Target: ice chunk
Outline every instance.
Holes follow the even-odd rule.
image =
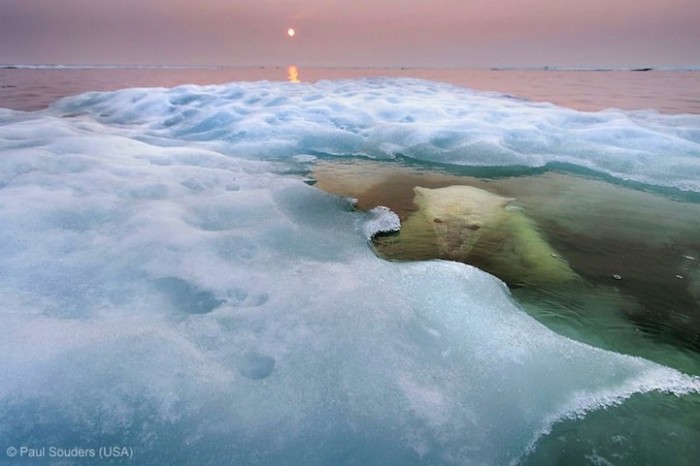
[[[377,206],[369,211],[368,213],[370,217],[365,222],[365,235],[369,240],[377,234],[398,232],[402,226],[398,215],[387,207],[383,206]]]

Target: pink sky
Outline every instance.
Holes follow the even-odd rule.
[[[283,65],[293,63],[302,66],[463,66],[471,67],[560,65],[565,66],[591,66],[699,65],[700,61],[700,0],[246,0],[0,0],[0,63],[151,64]],[[293,40],[286,36],[287,27],[294,27],[298,33]]]

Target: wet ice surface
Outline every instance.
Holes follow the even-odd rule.
[[[635,394],[657,391],[679,395],[700,392],[700,379],[645,360],[598,349],[559,336],[531,319],[512,301],[504,284],[476,268],[449,262],[392,263],[376,258],[368,244],[371,235],[396,223],[388,212],[355,212],[350,200],[321,192],[288,171],[300,161],[279,160],[284,155],[355,152],[368,147],[365,155],[386,156],[394,151],[374,145],[379,137],[403,145],[403,150],[453,160],[458,150],[438,148],[440,131],[427,122],[396,133],[405,115],[410,123],[451,112],[454,97],[466,98],[465,109],[474,103],[470,93],[429,83],[373,80],[295,88],[269,83],[155,91],[135,90],[75,97],[44,113],[0,112],[0,313],[0,435],[8,444],[99,445],[117,442],[130,445],[143,463],[196,462],[200,464],[505,464],[516,461],[557,421],[617,403]],[[679,125],[667,125],[656,135],[690,159],[694,142],[681,138]],[[520,105],[500,98],[484,107],[498,117],[498,106]],[[675,173],[662,182],[688,188],[689,180]],[[439,107],[426,112],[421,103],[445,93]],[[377,116],[390,109],[387,126],[376,126]],[[466,148],[463,136],[443,140]],[[347,102],[368,108],[364,114]]]
[[[87,112],[103,123],[128,126],[135,137],[161,144],[172,144],[173,139],[204,142],[224,153],[276,159],[302,154],[356,155],[384,159],[399,155],[422,161],[468,166],[516,166],[539,167],[549,164],[564,164],[611,175],[617,178],[684,190],[700,191],[700,115],[664,115],[651,111],[624,112],[616,110],[581,112],[543,103],[533,103],[497,94],[479,93],[451,85],[406,78],[369,78],[359,80],[323,81],[313,84],[277,83],[234,83],[223,86],[182,86],[170,89],[147,89],[87,94],[62,100],[54,106],[55,111],[70,114]]]

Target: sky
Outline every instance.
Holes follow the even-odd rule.
[[[0,0],[0,63],[29,64],[134,64],[258,66],[262,65],[341,66],[496,67],[511,66],[662,66],[700,64],[700,0],[256,0]],[[292,39],[286,33],[291,26],[297,31]]]

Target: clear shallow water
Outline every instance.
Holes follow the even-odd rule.
[[[534,451],[522,464],[529,465],[595,464],[662,464],[693,465],[699,453],[697,440],[697,412],[700,407],[700,397],[690,396],[680,399],[651,394],[635,396],[622,405],[595,412],[580,420],[567,420],[555,426],[551,434],[541,440]]]
[[[504,464],[516,462],[586,464],[604,459],[629,464],[654,464],[662,455],[674,464],[686,464],[698,443],[697,396],[700,386],[691,331],[666,338],[662,328],[682,328],[657,305],[647,327],[634,321],[618,304],[654,301],[640,292],[650,280],[666,286],[677,271],[697,244],[694,238],[697,183],[697,118],[690,116],[663,116],[652,112],[587,114],[496,95],[483,95],[428,81],[372,79],[300,85],[267,82],[94,94],[67,99],[35,114],[0,111],[0,220],[2,224],[0,279],[3,306],[0,433],[9,446],[129,444],[141,463],[382,464]],[[564,295],[557,289],[514,288],[515,296],[556,334],[523,312],[500,281],[472,267],[443,261],[392,262],[376,258],[367,242],[387,213],[354,211],[350,202],[304,184],[307,176],[337,157],[352,161],[330,172],[367,183],[396,166],[395,190],[380,185],[370,197],[412,208],[404,190],[410,177],[434,177],[433,168],[453,166],[445,176],[480,184],[519,199],[594,290]],[[607,238],[651,250],[641,264],[620,260]],[[659,262],[664,244],[672,250],[654,278],[634,276],[647,264]],[[610,279],[610,261],[621,268],[621,280]],[[385,160],[368,169],[357,157]],[[552,162],[566,165],[568,175],[551,171]],[[618,203],[598,212],[595,207],[614,198]],[[649,215],[665,227],[648,229]],[[413,172],[406,174],[401,166],[409,157]],[[692,310],[678,315],[692,323]],[[577,169],[596,177],[573,176]],[[604,232],[589,227],[607,222]],[[560,333],[594,345],[578,344]]]

